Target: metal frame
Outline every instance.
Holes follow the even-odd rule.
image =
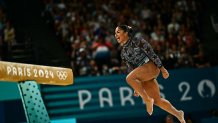
[[[18,85],[19,90],[23,105],[26,117],[28,123],[50,123],[50,119],[47,111],[42,98],[41,95],[39,88],[36,82],[34,81],[25,81],[23,82],[19,82]]]

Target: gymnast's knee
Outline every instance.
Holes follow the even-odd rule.
[[[129,84],[131,77],[130,76],[126,76],[126,82]]]
[[[131,75],[127,75],[126,80],[127,83],[129,84],[134,81],[134,77]]]

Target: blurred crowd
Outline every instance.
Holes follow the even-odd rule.
[[[156,53],[158,54],[166,68],[171,69],[190,67],[202,68],[203,67],[209,67],[210,65],[206,58],[204,49],[203,42],[200,38],[199,19],[202,4],[193,0],[167,0],[163,1],[159,0],[138,0],[137,2],[129,0],[103,0],[42,0],[44,8],[42,15],[56,35],[66,52],[71,61],[71,66],[77,76],[93,76],[115,74],[121,74],[126,73],[126,67],[120,58],[120,52],[121,48],[117,43],[114,36],[114,30],[117,25],[122,24],[126,24],[133,27],[136,31],[135,36],[143,36],[153,47]],[[0,5],[0,60],[4,59],[5,55],[11,50],[11,46],[16,43],[15,36],[15,31],[7,17],[3,7]]]
[[[154,49],[161,59],[166,68],[171,69],[189,67],[196,67],[198,68],[210,66],[209,62],[205,58],[202,42],[199,38],[199,25],[198,18],[200,14],[201,4],[195,0],[138,0],[137,2],[130,0],[88,0],[44,0],[44,10],[43,15],[47,22],[54,30],[59,40],[63,46],[71,60],[71,65],[76,75],[83,76],[89,76],[104,75],[116,73],[125,73],[126,69],[120,58],[120,48],[114,37],[114,29],[119,24],[126,24],[132,26],[136,31],[135,36],[143,36],[147,41],[151,43]]]
[[[153,47],[156,53],[158,54],[166,68],[171,69],[196,67],[197,68],[208,67],[211,65],[207,60],[204,49],[203,42],[200,38],[200,26],[199,19],[202,6],[200,2],[196,0],[139,0],[135,1],[131,0],[43,0],[44,9],[42,15],[47,23],[49,24],[64,48],[71,61],[71,66],[77,76],[93,76],[113,74],[121,74],[126,73],[126,67],[120,58],[120,52],[121,48],[117,43],[114,36],[114,30],[117,25],[122,24],[127,24],[135,29],[135,36],[143,36]]]

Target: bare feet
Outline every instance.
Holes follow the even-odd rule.
[[[139,93],[134,90],[134,95],[135,97],[139,97]]]
[[[143,99],[146,105],[146,109],[150,116],[151,114],[152,116],[153,110],[153,108],[154,100],[155,99],[151,98],[146,100]]]
[[[177,117],[180,122],[181,123],[186,123],[185,119],[184,118],[184,113],[181,109],[179,112],[179,116]]]
[[[152,98],[148,99],[143,99],[143,101],[144,101],[146,105],[146,109],[150,116],[151,114],[152,116],[153,110],[154,99]],[[138,92],[134,90],[134,95],[135,97],[139,97],[140,96]]]

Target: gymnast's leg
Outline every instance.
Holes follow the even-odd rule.
[[[137,91],[142,98],[146,105],[147,112],[151,115],[152,115],[153,111],[153,106],[154,100],[148,96],[145,90],[141,84],[141,83],[137,78],[137,72],[132,71],[132,72],[127,75],[126,80],[129,85],[135,90]]]
[[[153,80],[143,82],[142,84],[144,89],[146,89],[147,94],[152,98],[154,99],[154,104],[166,111],[174,116],[182,123],[186,123],[184,119],[184,112],[182,110],[178,110],[174,107],[172,105],[169,101],[165,99],[160,97],[160,92],[157,80],[155,79],[151,79]]]

